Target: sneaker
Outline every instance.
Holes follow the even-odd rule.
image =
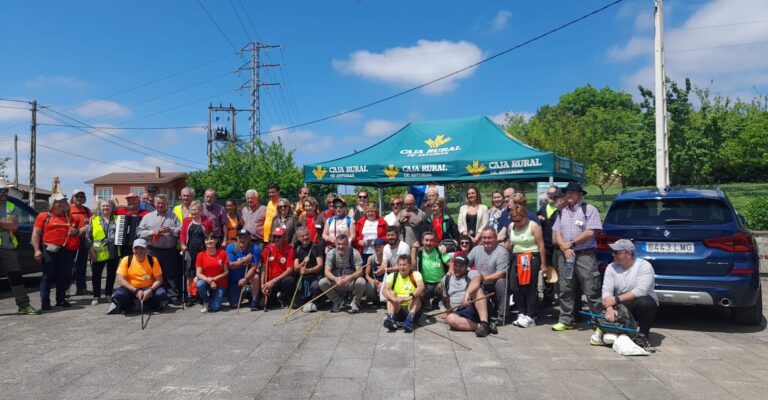
[[[603,341],[601,328],[597,327],[591,336],[590,340],[590,344],[593,346],[601,346],[605,345],[605,342]]]
[[[536,325],[534,319],[528,316],[524,315],[523,316],[522,321],[521,321],[519,326],[523,328],[528,328],[533,327]]]
[[[46,303],[42,303],[41,307],[43,311],[48,311],[52,310],[52,306],[51,306],[50,302],[44,302]]]
[[[91,295],[92,293],[92,292],[86,289],[77,289],[75,293],[75,296],[80,296]]]
[[[393,332],[397,330],[397,326],[392,316],[388,316],[384,321],[383,326],[388,329],[389,332]]]
[[[101,302],[100,301],[98,297],[97,299],[96,297],[92,299],[91,304],[92,306],[97,305]]]
[[[494,321],[489,321],[490,333],[495,335],[498,334],[497,323]]]
[[[59,306],[65,308],[69,308],[73,306],[66,300],[64,300],[60,302],[57,302],[56,306]]]
[[[350,308],[349,312],[351,313],[355,313],[359,312],[359,308],[358,303],[356,300],[352,300],[350,303]]]
[[[403,326],[404,330],[406,333],[410,333],[414,331],[414,324],[413,317],[409,316],[405,321]]]
[[[308,313],[313,312],[317,312],[317,306],[313,303],[308,303],[303,306],[302,307],[302,311]]]
[[[251,311],[258,311],[262,309],[260,302],[258,299],[251,301],[250,306]]]
[[[41,312],[30,305],[28,305],[24,307],[18,307],[18,314],[33,315],[39,315]]]
[[[560,332],[561,331],[570,330],[574,329],[574,326],[572,325],[567,325],[560,322],[559,322],[554,325],[550,328],[554,331]]]
[[[476,336],[479,337],[485,337],[491,334],[491,323],[488,321],[482,321],[479,325],[477,329],[475,331]]]
[[[115,302],[111,302],[108,310],[107,315],[119,314],[121,312],[118,306]]]
[[[516,320],[511,323],[516,326],[522,326],[520,325],[521,323],[523,318],[521,317],[525,316],[521,313],[518,313],[517,316]]]
[[[203,304],[200,311],[202,313],[207,313],[208,311],[208,305],[204,303]]]
[[[648,349],[651,345],[649,337],[645,334],[641,333],[638,333],[634,340],[636,344],[644,349]]]
[[[332,309],[329,311],[332,313],[338,313],[341,309],[342,306],[342,302],[340,301],[334,301],[332,305]]]
[[[441,312],[445,312],[447,310],[443,301],[441,301],[437,304],[439,304],[439,309]]]

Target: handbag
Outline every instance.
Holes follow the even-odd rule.
[[[526,252],[522,253],[516,253],[517,261],[517,270],[518,284],[522,286],[523,285],[527,285],[531,283],[531,266],[533,255],[531,252]]]

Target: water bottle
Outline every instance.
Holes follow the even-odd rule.
[[[563,269],[562,274],[564,278],[569,280],[572,279],[573,274],[576,260],[575,257],[573,258],[567,258],[565,261],[565,265]]]

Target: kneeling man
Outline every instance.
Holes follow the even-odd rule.
[[[488,299],[468,303],[485,295],[482,286],[482,277],[478,271],[468,269],[468,258],[464,255],[457,255],[453,261],[453,275],[446,275],[441,282],[443,292],[449,303],[450,307],[454,308],[453,312],[449,314],[446,321],[451,329],[459,331],[475,331],[476,336],[484,337],[491,333],[498,333],[495,325],[488,319]]]
[[[414,322],[416,315],[421,310],[422,297],[425,291],[425,287],[420,272],[413,271],[410,256],[405,254],[398,256],[397,261],[398,272],[388,275],[384,284],[383,293],[387,300],[387,317],[384,322],[384,326],[391,332],[397,329],[396,321],[404,321],[403,325],[405,332],[412,332],[414,329]]]
[[[126,313],[134,308],[136,300],[147,303],[145,310],[160,311],[168,304],[169,299],[166,291],[162,288],[163,276],[159,260],[147,254],[147,242],[143,239],[136,239],[133,243],[133,255],[123,257],[116,272],[118,287],[113,294],[112,301],[108,314]]]

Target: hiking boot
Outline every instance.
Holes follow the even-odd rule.
[[[18,314],[27,315],[39,315],[41,312],[30,305],[29,305],[22,307],[18,307]]]
[[[550,328],[554,331],[560,332],[562,331],[575,329],[573,325],[567,325],[563,323],[559,322],[554,325]]]
[[[59,306],[65,308],[69,308],[73,306],[66,300],[62,300],[64,301],[58,302],[57,301],[56,306]]]
[[[644,349],[648,349],[651,345],[649,337],[645,334],[641,333],[638,333],[634,340],[636,344]]]
[[[352,300],[350,303],[350,308],[349,312],[351,313],[355,313],[359,312],[359,308],[358,303],[356,300]]]
[[[479,325],[477,329],[475,331],[476,336],[479,337],[485,337],[491,334],[491,323],[488,321],[482,321]]]
[[[414,324],[413,317],[409,315],[406,319],[403,326],[404,330],[406,333],[410,333],[414,331]]]
[[[332,313],[336,313],[340,312],[342,306],[342,302],[340,301],[334,301],[332,307],[333,308],[329,311]]]
[[[602,330],[598,327],[597,327],[591,336],[590,340],[590,344],[593,346],[602,346],[606,344],[603,340],[602,335]]]
[[[393,332],[397,330],[397,326],[392,316],[387,316],[387,317],[384,321],[383,326],[388,329],[389,332]]]
[[[495,335],[499,333],[498,332],[497,325],[495,321],[488,321],[489,325],[490,333]]]

